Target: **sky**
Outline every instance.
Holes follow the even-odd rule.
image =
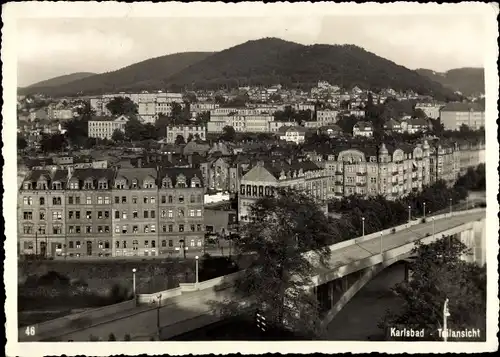
[[[325,44],[354,44],[387,59],[411,69],[426,68],[441,72],[458,67],[482,67],[487,39],[483,16],[474,14],[448,14],[352,16],[293,15],[253,17],[191,17],[135,18],[131,17],[99,18],[45,18],[17,19],[17,42],[18,86],[25,86],[56,76],[78,72],[91,72],[100,73],[115,70],[140,61],[163,55],[188,51],[219,51],[247,41],[267,37],[275,37],[307,45],[318,43]]]

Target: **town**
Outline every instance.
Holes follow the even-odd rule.
[[[214,250],[213,241],[220,247],[238,235],[238,223],[247,219],[247,208],[260,197],[272,195],[274,188],[288,187],[305,191],[328,209],[328,202],[353,195],[364,197],[382,196],[388,200],[397,200],[441,180],[451,185],[469,169],[485,162],[484,128],[485,124],[484,98],[468,98],[460,102],[439,102],[413,92],[400,93],[389,88],[376,93],[355,87],[350,90],[320,80],[310,91],[288,90],[277,84],[268,88],[240,87],[233,90],[172,92],[111,93],[93,97],[49,98],[42,95],[18,96],[18,120],[19,254],[68,259],[88,257],[167,256]]]

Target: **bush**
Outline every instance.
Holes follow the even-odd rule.
[[[126,334],[124,337],[124,341],[131,341],[131,337],[130,334]]]
[[[394,228],[392,228],[391,231],[392,234],[395,234],[396,233],[396,229]]]
[[[95,342],[100,340],[99,337],[92,335],[90,335],[89,340],[90,341]]]
[[[426,219],[424,218],[422,218],[421,221],[421,223],[426,223]]]
[[[45,274],[39,277],[38,280],[38,285],[45,286],[59,285],[64,286],[69,286],[70,284],[70,279],[66,276],[59,273],[55,271],[50,271]]]
[[[116,341],[116,338],[114,334],[112,333],[110,333],[108,339],[108,341]]]
[[[129,288],[126,287],[121,284],[114,284],[111,289],[109,295],[109,302],[110,304],[114,304],[122,302],[130,299],[133,297],[133,293],[131,292]]]

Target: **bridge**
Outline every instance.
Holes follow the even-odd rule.
[[[19,341],[88,341],[91,335],[98,337],[105,341],[111,332],[121,341],[125,335],[130,335],[133,340],[149,340],[151,336],[166,339],[218,321],[223,317],[215,306],[232,297],[231,283],[239,273],[229,275],[196,284],[181,284],[178,288],[152,294],[143,294],[138,296],[137,301],[131,301],[41,323],[35,326],[37,333],[26,337],[25,328],[19,328]],[[428,218],[424,224],[419,219],[397,227],[331,245],[330,263],[327,268],[317,263],[312,281],[324,316],[323,323],[328,324],[357,291],[374,276],[386,267],[398,261],[408,259],[416,241],[428,243],[444,235],[455,235],[472,249],[473,254],[470,258],[483,265],[485,261],[485,238],[484,225],[486,210],[480,208],[434,216],[434,220]],[[315,260],[314,254],[309,254],[310,259]],[[158,299],[160,303],[159,309],[157,303]]]

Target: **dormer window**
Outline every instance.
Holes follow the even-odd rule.
[[[165,177],[162,181],[162,188],[171,188],[172,184],[171,180],[169,179],[171,178]]]
[[[191,186],[192,188],[199,187],[200,187],[200,181],[197,177],[193,177],[191,180]]]
[[[132,182],[132,188],[137,188],[138,186],[138,182],[135,178]]]
[[[25,190],[29,190],[33,187],[32,186],[31,182],[25,182],[24,184],[24,188]]]
[[[149,180],[144,180],[143,184],[143,188],[154,188],[154,184],[153,181]]]
[[[185,188],[186,186],[186,179],[183,175],[179,175],[177,178],[177,182],[176,187],[179,188]]]
[[[61,182],[57,181],[55,182],[53,182],[52,185],[52,189],[54,190],[58,190],[62,188]]]
[[[46,190],[47,188],[47,181],[39,181],[37,184],[37,189],[42,190]]]
[[[79,185],[78,181],[74,180],[69,183],[69,188],[75,190],[77,190],[79,187]]]
[[[108,182],[105,180],[100,180],[98,184],[98,188],[101,189],[108,189]]]
[[[84,188],[87,189],[94,189],[93,180],[92,180],[88,179],[90,180],[85,180],[84,184]]]

